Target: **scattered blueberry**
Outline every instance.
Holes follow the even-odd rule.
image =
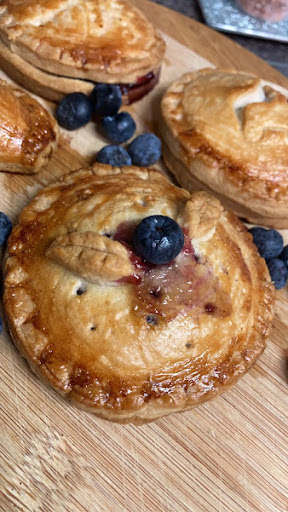
[[[57,108],[56,113],[56,118],[60,126],[68,130],[75,130],[87,124],[91,120],[92,114],[92,105],[89,97],[84,94],[79,92],[75,92],[67,95],[62,99]]]
[[[278,257],[281,252],[283,248],[283,239],[281,234],[277,231],[273,229],[268,230],[261,227],[254,227],[249,230],[253,237],[253,240],[258,249],[260,256],[266,259]]]
[[[98,162],[118,167],[129,166],[132,164],[131,158],[125,149],[120,146],[114,145],[107,145],[100,150],[97,155],[96,160]]]
[[[266,260],[267,267],[268,267],[271,278],[271,279],[274,283],[277,290],[282,288],[285,287],[288,273],[287,269],[283,261],[277,258],[271,258]]]
[[[0,319],[0,335],[2,332],[3,326],[1,316]]]
[[[92,104],[93,112],[98,116],[104,117],[107,116],[115,116],[120,108],[122,103],[122,99],[120,87],[118,85],[101,83],[97,83],[94,88],[90,96],[90,99]]]
[[[149,166],[154,164],[161,156],[161,142],[159,138],[155,135],[151,133],[146,133],[138,136],[133,140],[128,149],[128,151],[131,156],[133,164],[139,166]]]
[[[125,142],[132,137],[135,131],[136,127],[135,122],[131,116],[128,112],[122,112],[112,116],[107,116],[102,119],[102,128],[105,136],[110,140],[115,143],[121,143]]]
[[[6,241],[12,229],[12,223],[8,216],[6,215],[2,212],[0,212],[0,246],[2,246]]]
[[[283,249],[279,256],[279,260],[280,258],[284,263],[288,271],[288,245],[286,245]]]
[[[171,218],[161,215],[153,215],[143,219],[137,226],[134,232],[132,242],[133,247],[136,253],[148,261],[155,264],[165,264],[171,262],[182,250],[184,242],[184,235],[180,226]]]

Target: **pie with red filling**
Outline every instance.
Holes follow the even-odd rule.
[[[217,199],[203,192],[190,193],[171,184],[158,170],[132,167],[117,168],[96,164],[91,168],[80,170],[43,189],[23,211],[10,237],[6,256],[4,306],[13,340],[36,374],[57,391],[77,405],[106,419],[127,422],[149,421],[172,412],[183,411],[207,400],[224,391],[247,371],[264,349],[272,320],[274,301],[274,291],[265,262],[259,255],[250,234],[234,215],[225,211]],[[156,214],[165,215],[177,221],[184,233],[184,246],[176,258],[167,264],[155,265],[146,261],[134,252],[131,238],[136,225],[144,218]]]
[[[3,0],[0,7],[0,60],[3,70],[19,83],[34,92],[50,100],[58,101],[65,95],[72,92],[90,93],[96,82],[120,84],[124,103],[129,103],[138,99],[149,92],[158,82],[161,64],[165,50],[165,44],[160,34],[140,10],[124,0],[40,0],[36,2],[32,0]]]

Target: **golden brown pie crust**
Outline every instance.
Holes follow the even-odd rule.
[[[48,162],[57,144],[58,132],[58,127],[56,122],[52,116],[33,98],[23,91],[10,85],[0,79],[0,170],[8,172],[29,173],[36,173]]]
[[[217,199],[203,192],[192,194],[169,183],[160,172],[152,169],[125,167],[121,169],[95,164],[92,168],[80,170],[43,189],[23,211],[9,239],[5,269],[4,307],[13,340],[36,374],[77,405],[104,418],[116,421],[135,422],[149,421],[171,412],[182,411],[201,403],[224,391],[249,369],[264,349],[272,318],[275,292],[264,260],[260,258],[250,234],[233,214],[225,212]],[[127,246],[116,235],[126,225],[132,226],[151,213],[167,215],[177,220],[184,230],[186,241],[183,250],[171,266],[157,266],[144,271],[141,283],[134,281],[135,275],[140,271]],[[153,286],[165,278],[157,295]],[[131,275],[131,262],[135,273]]]
[[[238,215],[253,223],[261,223],[280,228],[288,228],[288,105],[286,97],[269,86],[263,84],[259,78],[239,72],[206,69],[184,75],[170,86],[162,99],[162,115],[160,128],[164,142],[164,159],[169,168],[175,175],[180,184],[190,189],[207,189],[221,199],[226,208],[231,208]]]
[[[133,83],[153,70],[159,68],[165,51],[165,44],[159,33],[140,10],[123,0],[40,0],[36,2],[32,0],[3,0],[0,7],[0,39],[12,52],[39,69],[59,76],[90,80],[96,82],[125,83]]]
[[[91,81],[59,76],[49,73],[37,68],[14,53],[0,40],[0,67],[9,77],[19,84],[35,94],[53,102],[60,102],[65,95],[76,92],[81,92],[85,94],[90,94],[95,86],[95,83]]]

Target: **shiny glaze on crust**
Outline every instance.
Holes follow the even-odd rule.
[[[20,4],[15,0],[6,0],[1,4],[0,13],[0,28],[5,44],[23,58],[37,67],[46,71],[61,75],[101,81],[105,75],[118,76],[120,82],[135,82],[137,76],[142,76],[159,66],[164,54],[165,45],[161,37],[141,11],[123,0],[87,0],[83,2],[64,0],[60,2],[47,0],[42,0],[36,3],[30,0],[25,0]]]
[[[47,111],[34,99],[19,89],[9,86],[4,82],[0,80],[0,159],[5,171],[5,164],[13,164],[25,167],[32,170],[37,160],[46,147],[56,142],[57,136],[57,128],[56,123]]]
[[[263,350],[272,319],[274,292],[264,261],[259,257],[251,236],[233,215],[224,213],[216,200],[202,193],[192,195],[173,186],[157,171],[133,168],[114,169],[96,164],[94,168],[73,173],[43,190],[21,214],[19,225],[15,227],[10,237],[5,272],[5,308],[13,339],[36,373],[47,380],[57,390],[88,410],[114,420],[152,419],[174,410],[182,410],[197,404],[224,390],[245,372]],[[139,315],[133,310],[136,285],[110,286],[96,286],[79,278],[45,257],[45,252],[56,237],[75,230],[82,233],[93,230],[111,238],[120,224],[130,220],[137,222],[155,211],[179,220],[191,238],[198,263],[207,259],[207,264],[231,300],[232,308],[223,319],[211,314],[209,301],[204,303],[201,313],[192,309],[168,322],[153,323],[149,315]]]
[[[287,98],[271,86],[262,84],[259,78],[239,72],[207,69],[184,75],[170,86],[162,100],[162,112],[161,131],[165,143],[174,157],[186,167],[191,176],[191,183],[194,178],[225,199],[237,202],[241,206],[249,208],[259,216],[258,223],[263,218],[269,225],[269,217],[275,221],[287,218],[288,177],[287,173],[288,159],[288,107]],[[171,163],[170,167],[175,167],[175,174],[180,184],[186,181],[181,179],[181,168]],[[169,154],[167,160],[169,166]],[[235,212],[239,214],[236,207]]]

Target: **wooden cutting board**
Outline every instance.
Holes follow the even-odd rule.
[[[288,306],[288,288],[277,293],[277,305],[273,328],[266,351],[249,373],[233,388],[220,397],[193,410],[177,415],[172,415],[141,427],[108,423],[71,406],[38,381],[14,347],[5,328],[0,340],[0,419],[0,512],[242,512],[288,512],[287,434],[288,430],[287,408]],[[152,128],[161,93],[167,84],[184,72],[209,65],[251,71],[288,89],[288,80],[256,57],[223,36],[194,21],[144,0],[132,2],[141,7],[166,35],[167,51],[160,85],[154,93],[130,109],[137,120],[139,132]],[[22,208],[42,186],[62,175],[92,161],[98,148],[104,144],[92,123],[75,134],[68,134],[63,131],[58,150],[46,169],[36,176],[24,176],[0,173],[0,210],[10,215],[14,221]]]

